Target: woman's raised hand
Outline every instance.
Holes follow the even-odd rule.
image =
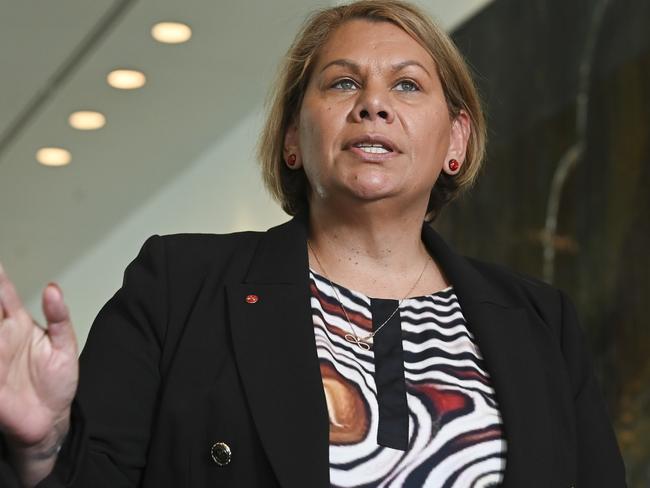
[[[18,449],[43,448],[68,431],[71,406],[78,384],[78,353],[77,344],[67,308],[60,290],[55,284],[49,284],[43,291],[42,306],[47,325],[47,331],[36,324],[24,307],[12,283],[0,264],[0,430],[5,436],[10,447]]]

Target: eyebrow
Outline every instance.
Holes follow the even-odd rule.
[[[337,59],[329,62],[321,69],[321,73],[331,66],[335,65],[344,67],[349,69],[357,74],[359,74],[361,70],[359,65],[355,62],[349,59]],[[391,66],[391,71],[394,73],[399,71],[409,66],[417,66],[424,70],[430,77],[431,75],[428,70],[419,62],[415,60],[406,60],[395,64]]]

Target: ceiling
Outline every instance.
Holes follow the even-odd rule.
[[[21,293],[29,295],[40,289],[45,278],[56,276],[173,178],[188,168],[201,152],[251,111],[260,110],[278,61],[304,17],[310,10],[337,2],[286,0],[187,0],[182,2],[167,0],[22,0],[18,2],[0,0],[0,215],[0,259],[10,271]],[[415,2],[431,11],[449,30],[486,4],[489,0],[433,0]],[[192,41],[182,45],[161,45],[149,36],[151,25],[164,19],[187,22],[193,29]],[[104,82],[107,72],[121,67],[142,69],[149,80],[143,89],[127,92],[113,89]],[[68,114],[78,109],[96,109],[107,115],[107,125],[100,131],[78,132],[67,125]],[[43,167],[34,160],[37,148],[50,145],[67,147],[72,153],[72,162],[67,167]]]

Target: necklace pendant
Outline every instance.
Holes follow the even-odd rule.
[[[361,338],[353,336],[352,334],[346,334],[344,337],[346,341],[350,342],[355,344],[360,348],[367,351],[370,350],[370,345]]]

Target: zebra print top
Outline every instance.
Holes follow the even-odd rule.
[[[372,347],[367,351],[343,339],[350,331],[350,326],[327,279],[310,269],[311,307],[318,355],[330,422],[330,482],[332,487],[475,488],[497,486],[502,483],[505,466],[506,445],[496,398],[480,353],[461,311],[457,297],[452,287],[424,296],[404,299],[397,312],[374,338]],[[333,283],[342,301],[357,336],[365,336],[384,322],[397,307],[398,300],[376,299]]]

